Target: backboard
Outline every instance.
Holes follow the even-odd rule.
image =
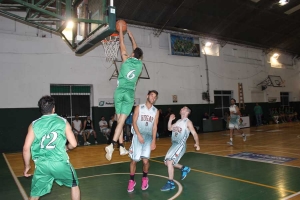
[[[82,22],[78,23],[77,34],[77,41],[80,41],[77,46],[75,52],[77,54],[81,54],[87,51],[93,47],[105,38],[109,36],[115,32],[116,22],[116,9],[113,5],[113,1],[110,1],[110,5],[106,6],[107,0],[90,0],[88,1],[83,1],[78,5],[77,10],[77,14],[78,18],[82,19]]]
[[[256,86],[262,85],[264,87],[263,90],[267,88],[267,86],[280,87],[285,87],[284,82],[280,76],[267,75],[269,76],[263,81]]]

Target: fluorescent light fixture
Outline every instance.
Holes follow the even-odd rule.
[[[277,59],[279,59],[277,58],[281,55],[277,53],[274,53],[272,56],[272,58]]]
[[[212,45],[212,43],[208,41],[205,43],[205,47],[211,47]]]
[[[282,6],[287,5],[285,4],[289,3],[289,0],[279,0],[279,5]]]

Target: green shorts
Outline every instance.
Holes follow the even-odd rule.
[[[64,161],[41,161],[39,162],[37,161],[32,181],[31,187],[31,191],[30,196],[33,197],[39,197],[44,195],[50,192],[54,181],[60,186],[64,185],[68,187],[73,187],[78,186],[79,182],[78,181],[77,175],[73,167],[70,162]]]
[[[115,91],[114,96],[114,102],[115,106],[116,114],[124,114],[127,116],[129,115],[131,111],[134,104],[134,95],[135,91],[131,89],[121,88],[118,87]]]

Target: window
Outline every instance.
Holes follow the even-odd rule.
[[[214,111],[216,116],[223,117],[225,112],[229,112],[228,110],[230,106],[230,99],[232,98],[233,92],[231,91],[214,91],[214,97],[215,107],[215,111]]]
[[[289,93],[287,92],[280,92],[280,94],[281,106],[289,106]]]
[[[82,117],[84,117],[91,114],[91,86],[83,85],[50,85],[50,92],[51,96],[55,98],[56,105],[55,108],[56,112],[58,115],[62,115],[73,116],[77,114]]]

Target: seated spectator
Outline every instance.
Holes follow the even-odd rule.
[[[203,116],[203,120],[209,119],[209,116],[207,112],[205,112]]]
[[[115,115],[112,115],[110,120],[109,121],[109,128],[112,129],[113,124],[115,120]]]
[[[108,124],[107,121],[106,121],[104,116],[102,116],[100,121],[99,122],[99,126],[101,131],[108,141],[109,137],[111,130],[112,129],[108,128]]]
[[[82,134],[82,123],[80,119],[79,120],[79,115],[75,115],[75,120],[72,121],[72,126],[73,132],[75,135],[75,136],[77,143],[78,147],[80,145],[78,139],[78,135],[82,135],[84,140],[84,145],[90,145],[90,143],[86,141],[86,135],[84,134]]]
[[[95,144],[97,144],[97,136],[96,132],[95,132],[93,127],[93,123],[90,116],[87,116],[87,118],[84,122],[83,129],[84,134],[86,134],[86,139],[87,141],[91,133],[92,134],[93,134],[95,140]]]

